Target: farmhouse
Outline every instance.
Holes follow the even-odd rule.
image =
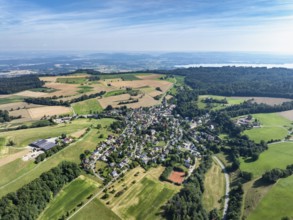
[[[55,139],[41,139],[39,140],[38,140],[30,144],[30,146],[37,148],[41,150],[46,151],[52,148],[58,144],[55,143]]]

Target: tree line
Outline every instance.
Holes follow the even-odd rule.
[[[44,84],[44,82],[40,80],[38,76],[34,75],[24,75],[26,76],[21,76],[9,78],[1,78],[0,83],[0,94],[10,94],[15,93],[26,90],[37,88],[41,88]]]
[[[81,172],[77,164],[70,162],[64,161],[56,167],[44,173],[38,178],[34,180],[28,184],[22,187],[15,192],[10,193],[0,199],[0,219],[37,219],[38,215],[44,210],[49,202],[55,197],[65,184],[70,182],[79,176]]]
[[[35,98],[29,97],[31,98],[25,98],[24,101],[28,103],[43,105],[56,106],[65,106],[69,107],[70,105],[70,104],[82,101],[89,99],[95,98],[101,96],[103,96],[106,92],[104,91],[102,91],[94,94],[86,95],[86,94],[81,96],[67,101],[59,100],[55,100],[51,98],[47,98],[43,97],[39,98]]]
[[[268,183],[273,183],[277,182],[277,180],[281,178],[285,178],[292,175],[293,173],[293,164],[286,166],[286,169],[283,169],[275,168],[269,171],[265,172],[262,176],[262,180],[266,181]]]

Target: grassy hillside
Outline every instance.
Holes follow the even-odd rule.
[[[288,128],[292,126],[290,121],[287,119],[275,113],[270,113],[272,114],[254,114],[253,117],[259,120],[261,124],[261,128],[255,128],[248,130],[244,131],[244,134],[248,135],[250,139],[251,139],[257,142],[260,142],[261,140],[268,141],[272,139],[284,139],[288,134]]]
[[[220,166],[213,162],[211,169],[209,170],[205,176],[204,187],[205,185],[205,190],[203,196],[203,203],[206,210],[210,211],[215,208],[220,209],[222,206],[221,202],[219,202],[221,199],[225,194],[225,179],[224,175]]]
[[[95,199],[87,205],[80,211],[74,216],[73,215],[72,220],[85,220],[83,219],[90,220],[94,219],[109,220],[120,220],[120,218],[105,205],[100,201],[97,199]]]
[[[87,149],[89,150],[93,150],[99,142],[103,140],[99,138],[97,133],[105,134],[105,138],[109,132],[104,126],[109,125],[114,121],[111,119],[102,119],[100,120],[93,120],[90,122],[94,125],[101,124],[103,128],[98,131],[97,129],[93,129],[87,134],[86,134],[82,140],[71,145],[58,152],[37,165],[32,162],[34,161],[25,162],[20,159],[0,167],[0,197],[10,192],[16,191],[18,189],[22,186],[28,183],[53,167],[58,165],[61,161],[65,160],[74,162],[79,163],[80,161],[79,157],[82,152]]]
[[[41,215],[39,219],[43,220],[58,219],[62,216],[71,211],[78,205],[82,202],[86,202],[87,201],[87,197],[94,193],[94,192],[97,188],[97,185],[94,185],[90,180],[83,178],[79,177],[69,184],[50,202],[45,210]]]
[[[100,112],[104,109],[102,107],[96,98],[92,98],[94,99],[89,99],[84,101],[78,102],[73,104],[72,106],[76,114],[82,115],[83,114],[89,114],[95,112]]]
[[[246,171],[251,172],[253,173],[255,177],[260,176],[266,171],[275,168],[284,168],[288,165],[293,163],[293,143],[291,142],[283,142],[285,143],[271,144],[269,145],[269,149],[261,154],[258,160],[254,162],[246,161],[242,160],[241,163],[240,168],[242,171]]]
[[[15,146],[18,147],[24,147],[36,140],[43,138],[47,138],[59,136],[63,133],[69,134],[74,132],[85,128],[89,126],[92,122],[86,119],[81,119],[83,120],[78,120],[72,121],[72,123],[64,125],[65,124],[63,124],[47,127],[36,128],[20,130],[4,132],[0,133],[0,138],[4,138],[7,140],[12,140],[15,142]]]
[[[291,176],[284,179],[280,179],[271,189],[266,195],[260,202],[255,210],[249,215],[248,220],[271,219],[280,219],[285,216],[292,218],[293,216],[292,202],[293,200],[293,176]]]

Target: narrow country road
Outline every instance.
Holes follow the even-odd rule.
[[[230,181],[229,176],[223,163],[215,156],[213,156],[214,160],[216,160],[216,161],[220,166],[223,171],[225,178],[226,187],[225,188],[225,199],[223,213],[223,218],[221,219],[225,220],[226,218],[227,211],[228,207],[229,197],[230,185]]]

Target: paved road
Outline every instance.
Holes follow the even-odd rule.
[[[226,218],[227,211],[228,207],[229,197],[230,185],[230,181],[229,176],[224,165],[223,164],[216,156],[213,156],[213,157],[220,166],[224,173],[225,177],[226,186],[225,193],[225,199],[223,213],[223,218],[221,219],[225,220]]]

